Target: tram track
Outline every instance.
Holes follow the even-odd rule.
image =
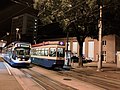
[[[120,80],[115,80],[117,79],[102,76],[98,75],[95,75],[89,74],[85,72],[82,72],[78,71],[80,72],[76,71],[70,71],[66,72],[62,71],[58,71],[59,74],[73,77],[80,80],[90,83],[97,86],[105,89],[106,90],[120,90]]]
[[[86,82],[94,85],[104,89],[105,90],[120,90],[120,79],[117,79],[113,77],[112,79],[111,76],[104,76],[106,75],[105,73],[107,72],[92,72],[94,71],[90,72],[91,71],[87,72],[83,70],[84,71],[74,70],[67,71],[63,70],[55,71],[50,70],[50,72],[55,72],[56,76],[57,74],[61,76],[68,77],[76,78],[78,80]],[[40,86],[41,89],[39,90],[76,90],[78,89],[74,88],[71,86],[66,85],[61,82],[55,80],[49,77],[47,77],[47,75],[42,74],[44,73],[40,73],[44,71],[44,67],[43,70],[41,72],[38,70],[41,70],[39,66],[35,66],[31,68],[24,68],[18,69],[25,74],[25,76],[30,78],[36,83]]]
[[[31,69],[20,69],[20,71],[22,71],[26,76],[31,78],[44,90],[78,90],[74,88],[66,85],[57,81],[53,80],[52,79],[47,77],[47,76],[41,74]]]

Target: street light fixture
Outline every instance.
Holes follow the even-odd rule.
[[[11,34],[7,32],[7,34],[6,32],[7,36]]]
[[[2,38],[1,42],[5,41],[3,40]]]
[[[10,33],[8,32],[0,39],[4,39],[7,35],[8,37]]]
[[[2,51],[2,48],[6,45],[7,41],[8,40],[4,40],[8,35],[9,37],[9,33],[8,32],[1,38],[0,39],[1,39],[0,42],[0,47],[2,47],[1,49]]]
[[[18,40],[18,33],[19,35],[18,31],[19,33],[19,28],[16,28],[16,40]]]

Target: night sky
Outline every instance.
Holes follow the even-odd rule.
[[[31,4],[33,3],[32,0],[15,0],[20,2],[24,4],[18,4],[14,2],[11,0],[0,0],[0,38],[1,38],[7,33],[5,32],[10,32],[11,30],[11,22],[13,17],[26,13],[28,13],[35,16],[37,15],[37,11],[32,8],[28,7],[24,2],[27,2]]]
[[[37,16],[38,12],[37,10],[33,9],[33,7],[29,7],[24,3],[27,2],[31,5],[32,5],[33,1],[31,0],[13,0],[15,1],[19,1],[19,2],[24,4],[19,4],[14,2],[11,0],[0,0],[1,1],[0,4],[0,39],[4,39],[3,38],[6,34],[8,31],[10,34],[11,30],[11,26],[12,18],[20,15],[26,13],[36,16]],[[47,25],[42,28],[39,29],[38,34],[38,38],[51,38],[62,37],[66,36],[66,35],[60,27],[59,27],[58,23],[54,23],[54,24]],[[29,39],[31,39],[30,37]],[[28,40],[27,38],[26,40]]]

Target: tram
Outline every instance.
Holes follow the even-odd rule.
[[[31,63],[32,63],[48,68],[63,67],[64,63],[65,51],[65,44],[63,42],[57,41],[49,41],[41,43],[33,45],[32,44],[31,53]]]
[[[13,42],[5,47],[4,49],[5,55],[3,56],[4,60],[12,66],[16,67],[17,66],[26,66],[30,65],[31,62],[30,57],[31,44],[26,42],[20,42],[16,41],[14,42]]]

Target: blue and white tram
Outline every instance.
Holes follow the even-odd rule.
[[[26,42],[19,42],[15,41],[17,42],[12,42],[11,44],[6,47],[5,46],[5,51],[6,53],[3,58],[4,58],[6,62],[7,62],[12,66],[26,66],[30,65],[31,62],[30,57],[31,44]]]
[[[65,44],[64,46],[63,42],[55,41],[50,41],[41,43],[33,45],[32,44],[31,55],[31,62],[38,65],[48,68],[58,67],[62,67],[64,64],[65,50]]]

